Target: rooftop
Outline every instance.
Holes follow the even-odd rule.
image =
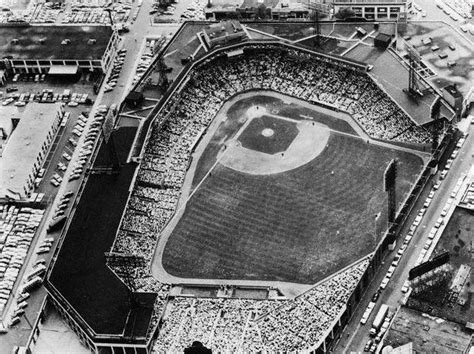
[[[374,63],[374,67],[370,73],[399,106],[401,106],[417,125],[421,125],[432,122],[430,114],[430,106],[436,98],[436,95],[428,91],[424,91],[424,95],[415,101],[408,96],[403,90],[408,87],[408,81],[409,73],[407,69],[402,65],[398,59],[389,52],[385,51],[379,56]]]
[[[31,26],[27,25],[23,26],[0,26],[0,57],[5,57],[10,56],[14,59],[58,59],[99,60],[104,53],[112,33],[111,26]],[[70,40],[68,44],[60,44],[66,39]],[[88,41],[95,38],[95,41]]]
[[[126,205],[130,186],[136,166],[135,164],[125,164],[118,174],[90,174],[81,198],[65,236],[64,240],[45,287],[63,303],[67,302],[73,309],[71,315],[77,314],[97,335],[119,336],[118,341],[123,334],[132,335],[138,340],[143,340],[147,331],[156,294],[137,294],[139,306],[135,310],[130,306],[127,288],[122,282],[106,265],[104,253],[109,251],[120,223],[122,213]],[[123,127],[112,133],[114,137],[119,161],[125,162],[136,132],[136,127]],[[107,145],[101,144],[94,166],[110,165],[109,149]],[[128,321],[136,317],[135,321]],[[80,323],[79,317],[75,316]]]
[[[419,353],[465,353],[469,347],[470,343],[470,335],[465,331],[461,325],[422,313],[402,306],[394,320],[384,343],[393,347],[397,347],[412,342],[414,352]]]
[[[456,98],[462,97],[462,93],[458,90],[456,85],[454,84],[452,84],[445,87],[444,88],[445,92],[446,91],[452,96]]]
[[[224,37],[229,35],[233,33],[242,32],[243,32],[243,29],[239,21],[223,21],[222,22],[211,24],[204,30],[209,37],[213,38]]]
[[[212,6],[210,8],[206,7],[204,8],[205,12],[223,11],[234,10],[238,8],[240,8],[244,1],[245,0],[236,0],[231,2],[228,0],[212,0],[211,2]]]
[[[18,110],[16,114],[14,110],[10,110],[10,117],[20,119],[18,124],[14,131],[12,132],[1,157],[0,182],[0,196],[9,195],[9,191],[23,195],[23,189],[36,161],[43,144],[56,118],[56,112],[60,109],[60,104],[51,104],[29,103],[23,111]]]
[[[279,0],[244,0],[241,6],[242,9],[246,9],[257,8],[263,5],[268,8],[273,8],[278,4]]]

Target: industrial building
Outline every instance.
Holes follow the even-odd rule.
[[[24,199],[28,197],[34,185],[35,176],[41,167],[46,157],[52,142],[55,136],[62,118],[63,112],[63,108],[61,104],[50,104],[30,103],[21,111],[19,110],[10,117],[11,122],[7,124],[8,117],[3,120],[2,124],[6,127],[5,132],[10,132],[1,156],[0,161],[0,199],[10,199],[17,200]]]
[[[210,3],[211,6],[204,9],[207,20],[219,20],[232,18],[243,19],[257,19],[255,18],[278,20],[299,19],[306,18],[310,11],[306,2],[295,0],[240,0],[236,1],[222,0],[211,0]]]
[[[14,73],[48,73],[52,66],[57,71],[58,66],[64,68],[64,72],[68,73],[77,69],[106,71],[110,64],[118,44],[118,34],[108,26],[34,26],[26,24],[22,25],[0,25],[0,56],[5,59],[0,63],[0,69],[10,70]]]
[[[362,17],[368,20],[396,20],[400,18],[400,14],[405,14],[411,11],[412,5],[412,0],[332,0],[334,9],[334,13],[336,13],[342,9],[347,8],[351,9],[357,17]]]

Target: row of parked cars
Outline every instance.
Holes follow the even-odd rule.
[[[34,290],[40,286],[43,281],[43,277],[45,273],[47,268],[45,259],[38,259],[35,263],[30,273],[25,276],[23,285],[20,288],[16,297],[15,306],[12,312],[8,321],[8,327],[12,327],[20,322],[20,318],[24,315],[25,309],[28,305],[27,301],[30,296],[30,292]],[[4,333],[7,331],[4,329]]]
[[[151,64],[156,51],[164,45],[166,41],[166,37],[163,36],[155,40],[156,39],[146,40],[145,47],[141,55],[135,71],[135,74],[132,81],[132,86],[136,84],[142,77],[148,68]]]
[[[107,79],[107,80],[104,86],[104,92],[107,92],[112,91],[117,84],[124,62],[126,55],[126,49],[120,49],[117,53],[117,54],[113,62],[111,72]]]
[[[34,93],[27,92],[25,93],[19,93],[17,87],[7,87],[7,94],[5,95],[0,91],[0,96],[3,100],[1,105],[6,106],[12,103],[16,106],[25,106],[28,102],[47,103],[63,102],[71,107],[75,107],[81,104],[90,105],[93,103],[88,94],[74,93],[70,94],[70,90],[65,90],[64,94],[56,93],[50,89],[44,89],[41,91]]]
[[[445,168],[440,174],[440,178],[434,185],[423,205],[416,216],[405,238],[403,243],[397,251],[391,263],[386,275],[382,281],[379,288],[372,298],[361,319],[361,324],[365,325],[376,304],[376,302],[382,292],[386,287],[398,265],[403,255],[414,235],[434,197],[436,192],[440,187],[442,181],[451,167],[454,160],[457,156],[461,147],[464,144],[466,136],[463,136],[457,143],[456,147],[451,156],[447,161]],[[465,176],[462,176],[458,181],[443,209],[440,216],[431,230],[415,265],[417,266],[424,262],[429,249],[434,246],[433,243],[438,231],[445,222],[445,217],[453,206],[454,200],[462,185]],[[382,336],[378,334],[374,339],[370,339],[365,346],[364,351],[371,352],[375,352],[378,344],[381,340]],[[401,289],[402,293],[408,293],[410,285],[410,281],[406,280]],[[387,316],[386,320],[388,328],[391,319]],[[381,334],[387,331],[380,331]]]
[[[12,293],[14,285],[23,266],[32,240],[44,214],[44,209],[26,208],[22,208],[11,205],[0,205],[0,315],[2,314]]]
[[[86,135],[83,146],[82,146],[80,151],[79,158],[75,163],[73,167],[73,172],[69,178],[69,182],[79,178],[84,171],[84,167],[93,151],[95,143],[100,132],[103,122],[108,111],[108,107],[104,105],[98,106],[98,111],[96,112],[87,132]],[[79,132],[80,136],[84,132]]]

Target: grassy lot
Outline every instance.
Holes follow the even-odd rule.
[[[386,199],[382,184],[383,172],[388,162],[394,157],[400,158],[399,202],[407,191],[422,167],[421,159],[415,155],[368,144],[361,139],[332,132],[326,149],[310,163],[288,172],[264,176],[247,175],[218,165],[191,198],[182,217],[169,239],[163,254],[163,266],[170,274],[181,277],[227,279],[270,280],[312,284],[331,274],[374,250],[373,221],[375,213],[382,212],[381,223],[385,220]]]

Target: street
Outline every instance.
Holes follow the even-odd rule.
[[[59,241],[60,231],[46,234],[46,229],[54,215],[54,210],[59,203],[59,198],[67,191],[72,191],[76,195],[83,178],[84,173],[80,179],[69,182],[68,178],[72,173],[72,167],[79,158],[80,151],[85,139],[85,133],[78,140],[77,147],[73,150],[72,146],[68,141],[81,111],[90,111],[90,118],[84,130],[86,132],[99,105],[104,104],[109,106],[115,103],[119,105],[129,92],[130,87],[141,52],[145,45],[146,38],[156,38],[162,35],[173,34],[181,25],[174,23],[151,26],[149,11],[152,7],[152,2],[145,1],[142,6],[137,18],[130,28],[130,32],[123,36],[120,47],[127,50],[123,66],[116,86],[113,91],[104,93],[103,85],[95,100],[94,106],[65,107],[66,111],[72,111],[66,126],[60,128],[52,145],[44,166],[46,170],[42,181],[35,192],[44,193],[47,201],[47,207],[42,221],[31,244],[25,264],[22,268],[12,293],[17,291],[22,282],[23,275],[29,273],[38,258],[45,258],[49,264]],[[0,353],[10,353],[15,346],[25,345],[31,333],[32,326],[37,318],[46,295],[46,290],[42,287],[31,293],[25,312],[20,323],[3,335],[0,344]],[[52,175],[58,172],[56,166],[61,161],[69,166],[64,173],[62,184],[58,187],[54,187],[50,182]],[[37,257],[36,252],[44,237],[54,237],[55,241],[49,253]],[[72,158],[69,163],[61,156],[65,150]],[[4,312],[6,319],[13,310],[13,306],[9,306],[9,310]],[[68,207],[65,211],[67,215],[72,206],[73,197]],[[79,341],[76,336],[76,346],[80,346]],[[110,75],[110,71],[105,74]]]
[[[337,353],[363,352],[365,345],[369,338],[369,330],[381,304],[388,304],[392,310],[398,308],[404,295],[400,290],[407,279],[409,270],[413,268],[428,237],[429,230],[433,227],[461,174],[467,174],[473,163],[474,141],[472,125],[470,125],[470,133],[453,164],[448,174],[441,184],[416,231],[391,279],[387,286],[382,292],[365,326],[360,324],[361,317],[372,297],[379,287],[381,282],[390,266],[393,257],[402,243],[405,236],[414,218],[423,204],[431,188],[426,188],[413,210],[413,215],[409,218],[404,231],[398,241],[396,249],[388,254],[383,265],[365,293],[353,317],[345,329],[341,338],[335,349]],[[432,180],[436,181],[437,176]]]

